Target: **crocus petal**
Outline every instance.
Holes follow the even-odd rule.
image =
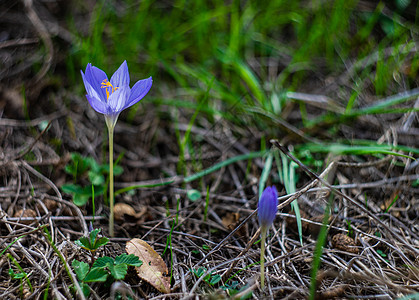
[[[104,114],[106,123],[109,128],[113,128],[115,125],[121,111],[141,100],[147,93],[151,87],[152,83],[151,77],[136,83],[133,88],[134,93],[131,97],[131,90],[129,86],[130,78],[126,61],[124,61],[115,73],[114,73],[109,82],[106,73],[98,68],[93,66],[89,63],[84,74],[82,70],[81,72],[84,84],[87,92],[86,96],[91,106],[98,112]]]
[[[88,100],[93,109],[102,114],[107,115],[109,112],[109,108],[107,104],[99,99],[94,97],[89,96],[91,95],[86,95],[86,97]]]
[[[93,98],[97,99],[99,101],[103,101],[103,98],[100,96],[102,95],[98,93],[96,89],[94,89],[90,82],[88,80],[88,76],[86,75],[81,71],[83,81],[87,92],[90,97]],[[106,95],[105,98],[106,100]]]
[[[132,88],[131,90],[131,94],[125,107],[129,107],[133,105],[139,101],[147,94],[150,89],[152,85],[152,77],[149,77],[149,78],[138,81]]]
[[[89,63],[86,68],[86,79],[100,96],[100,100],[101,99],[106,101],[107,98],[106,93],[106,89],[102,88],[101,89],[101,84],[104,80],[108,80],[108,78],[105,72],[98,68],[94,66],[93,66]]]
[[[116,91],[111,94],[108,100],[108,104],[110,109],[112,113],[117,113],[119,114],[122,110],[126,108],[125,104],[127,99],[129,98],[130,90],[129,85],[124,85],[126,86],[120,86]]]
[[[267,187],[263,192],[258,204],[258,214],[260,226],[266,228],[271,226],[276,216],[277,209],[278,203],[278,195],[275,186]]]
[[[127,63],[125,60],[118,69],[112,76],[110,81],[113,87],[118,87],[118,88],[122,86],[129,85],[130,81],[130,78]]]

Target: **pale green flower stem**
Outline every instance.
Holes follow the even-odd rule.
[[[265,285],[265,265],[264,267],[265,259],[265,251],[266,237],[268,228],[264,226],[262,226],[261,229],[261,240],[260,265],[260,272],[261,286],[262,290],[264,289]]]
[[[114,127],[112,126],[108,126],[109,142],[109,174],[110,178],[109,183],[109,204],[110,208],[109,227],[109,233],[110,237],[114,237],[114,186],[113,155],[113,137]]]

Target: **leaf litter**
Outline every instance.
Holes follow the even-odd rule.
[[[133,254],[137,256],[144,263],[139,267],[135,267],[137,272],[138,276],[149,283],[162,293],[170,293],[170,285],[167,266],[159,254],[146,242],[140,239],[135,238],[127,242],[126,247],[126,252],[129,254]]]
[[[292,298],[302,299],[308,296],[314,250],[328,200],[333,199],[326,242],[323,248],[322,262],[316,277],[316,295],[317,299],[338,298],[399,298],[419,293],[419,236],[418,227],[419,205],[418,126],[417,111],[405,111],[418,106],[416,89],[406,92],[406,82],[418,87],[418,81],[406,78],[415,72],[415,57],[404,51],[407,59],[404,71],[393,76],[403,76],[403,86],[393,84],[383,104],[403,93],[412,95],[390,107],[390,113],[379,113],[380,105],[370,106],[378,100],[370,77],[362,83],[361,107],[352,114],[357,118],[334,127],[334,121],[322,116],[323,111],[344,111],[346,103],[339,100],[348,99],[353,91],[349,86],[350,79],[357,77],[360,69],[376,63],[376,52],[338,74],[323,74],[326,83],[319,84],[318,76],[308,77],[301,89],[305,96],[293,94],[301,108],[306,107],[307,118],[317,119],[308,128],[291,126],[302,122],[296,102],[288,101],[280,115],[271,115],[255,108],[250,118],[243,115],[246,121],[256,119],[245,126],[228,119],[219,119],[213,124],[210,118],[198,116],[194,124],[189,124],[194,112],[184,107],[161,105],[161,111],[156,111],[155,104],[144,102],[133,119],[122,116],[116,128],[115,148],[116,154],[124,154],[120,164],[124,172],[116,178],[117,189],[142,186],[118,195],[118,201],[127,204],[116,224],[117,237],[96,251],[96,257],[117,257],[125,252],[123,245],[137,237],[153,246],[153,259],[160,256],[166,267],[157,272],[168,275],[168,266],[173,275],[170,282],[160,284],[161,291],[129,271],[125,281],[137,298],[162,299],[161,292],[168,292],[166,299],[198,297],[265,297],[273,299]],[[24,22],[18,26],[9,20],[27,20],[26,12],[20,2],[4,1],[0,6],[7,13],[1,19],[3,31],[11,31],[9,47],[2,40],[1,57],[6,57],[4,69],[0,74],[1,89],[0,150],[1,202],[0,252],[0,299],[74,298],[71,276],[84,277],[91,257],[73,243],[76,239],[88,235],[88,222],[106,232],[108,208],[97,190],[95,205],[90,201],[79,208],[61,188],[65,183],[75,183],[65,169],[69,164],[70,154],[77,152],[103,165],[103,141],[106,133],[98,124],[105,124],[87,105],[82,93],[78,94],[65,75],[60,84],[54,79],[67,63],[60,51],[51,52],[49,40],[55,48],[68,47],[78,42],[53,17],[55,4],[28,0],[43,12],[41,20],[54,24],[54,36],[36,37],[37,23]],[[266,290],[262,292],[258,284],[260,250],[257,219],[253,214],[257,204],[258,183],[265,164],[263,155],[249,155],[261,151],[260,145],[269,148],[268,138],[281,138],[281,143],[295,150],[306,165],[326,177],[328,182],[374,214],[380,222],[298,169],[297,197],[288,194],[275,176],[267,176],[268,183],[277,185],[281,208],[267,238],[266,265]],[[288,62],[255,57],[247,62],[259,77],[268,66],[270,76]],[[191,155],[192,147],[180,158],[177,136],[187,133],[201,156],[196,161]],[[301,210],[303,241],[301,245],[294,213],[288,204],[297,199]],[[91,299],[109,298],[109,290],[100,283],[93,283]],[[172,94],[173,85],[161,81],[159,87],[170,98],[178,97],[179,90]],[[77,259],[84,268],[67,271],[57,252],[70,264]],[[208,204],[188,191],[207,191]],[[304,141],[316,142],[323,139],[332,139],[333,144],[298,144]],[[320,103],[310,106],[320,96],[324,99],[333,99],[333,105]],[[59,253],[48,243],[44,233],[47,228]],[[88,174],[76,182],[90,189]],[[340,139],[357,142],[354,146],[338,144]],[[190,179],[183,181],[178,170],[184,170]],[[383,54],[395,53],[390,46]],[[261,120],[270,126],[258,126]],[[273,165],[271,174],[279,172]],[[185,96],[185,102],[196,98]],[[26,38],[30,32],[36,38]],[[394,151],[404,156],[394,156]],[[261,90],[262,86],[251,87]]]

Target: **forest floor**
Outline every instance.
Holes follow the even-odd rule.
[[[79,70],[85,70],[86,61],[104,68],[109,77],[123,61],[119,58],[132,50],[112,49],[112,58],[103,58],[93,35],[80,46],[80,39],[94,24],[102,24],[91,33],[115,38],[115,28],[129,31],[129,27],[143,28],[132,23],[109,25],[111,20],[129,16],[129,9],[118,1],[109,1],[112,11],[100,7],[107,19],[100,22],[95,1],[25,1],[0,2],[0,299],[122,299],[125,293],[128,298],[165,299],[334,299],[419,299],[419,118],[417,15],[406,11],[399,20],[408,37],[402,42],[394,38],[390,44],[370,43],[370,51],[360,55],[364,34],[355,33],[358,45],[346,53],[350,58],[333,72],[320,52],[309,64],[294,62],[296,51],[283,47],[282,57],[275,54],[274,32],[256,34],[259,16],[276,22],[262,11],[254,14],[254,26],[245,22],[252,5],[242,0],[240,10],[224,11],[218,0],[213,10],[203,11],[199,22],[178,17],[179,26],[153,16],[160,8],[175,16],[179,7],[162,1],[159,5],[144,0],[137,18],[150,16],[156,25],[143,26],[146,32],[154,30],[143,56],[127,58],[129,67],[137,60],[150,61],[134,68],[132,77],[145,78],[153,74],[153,88],[139,105],[122,113],[115,128],[115,236],[110,238],[108,228],[108,136],[103,116],[94,111],[87,102]],[[126,245],[135,237],[147,242],[163,259],[168,269],[160,278],[170,281],[170,290],[158,290],[130,266],[124,280],[85,283],[76,276],[73,260],[92,264],[92,259],[105,256],[114,258],[126,252]],[[189,43],[181,37],[198,29],[197,35],[218,39],[200,23],[225,14],[231,17],[231,22],[213,21],[214,33],[229,25],[229,35],[235,34],[234,20],[242,20],[246,30],[254,30],[252,41],[266,46],[265,50],[247,47],[245,58],[238,60],[220,48],[195,39]],[[268,232],[266,252],[266,288],[260,286],[260,236],[256,209],[261,189],[274,184],[279,191],[279,209],[273,225]],[[92,255],[74,242],[89,234],[90,225],[111,240]],[[394,10],[383,4],[376,7],[368,0],[353,5],[353,11],[388,17]],[[276,93],[269,80],[273,76],[291,88]],[[205,62],[221,61],[230,67],[222,70],[197,60],[207,55]],[[351,17],[348,27],[379,28],[379,23],[366,23],[363,27]],[[364,36],[375,35],[377,41],[385,40],[382,30],[372,30]],[[84,55],[90,47],[102,65]],[[88,289],[85,295],[78,292],[75,283]],[[154,41],[167,52],[155,53]],[[159,30],[176,28],[176,32],[159,34]],[[234,39],[230,37],[229,51],[234,48]],[[284,27],[294,43],[299,41]],[[346,52],[338,42],[333,48]],[[194,46],[209,54],[195,53]],[[266,78],[262,85],[257,78]],[[300,69],[309,70],[301,76]]]

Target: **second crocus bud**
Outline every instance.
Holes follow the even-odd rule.
[[[261,286],[264,290],[265,282],[265,271],[264,264],[265,258],[264,256],[267,231],[272,224],[276,216],[277,209],[278,203],[278,194],[275,186],[265,188],[259,200],[258,205],[258,215],[261,232],[261,259],[260,263],[261,275],[260,274],[261,282]]]
[[[268,229],[272,224],[276,216],[278,203],[278,195],[277,190],[275,186],[266,187],[261,196],[258,203],[258,215],[260,227],[263,229]]]

